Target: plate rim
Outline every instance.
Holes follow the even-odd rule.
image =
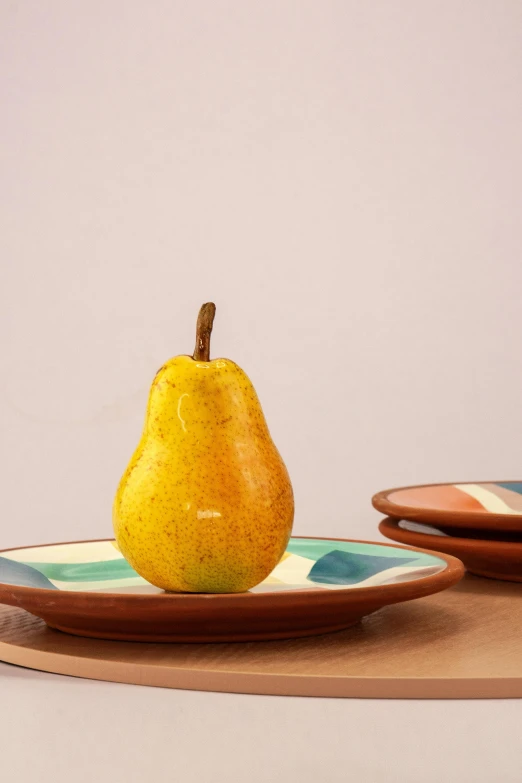
[[[389,516],[379,522],[379,531],[388,538],[386,531],[393,531],[398,530],[415,537],[424,537],[434,539],[434,545],[439,543],[443,546],[455,546],[461,548],[463,556],[470,553],[477,554],[486,554],[503,556],[507,556],[518,551],[522,560],[522,542],[509,542],[486,539],[463,538],[458,536],[450,535],[439,535],[424,533],[420,531],[410,531],[400,527],[400,523],[403,519]],[[441,555],[438,550],[428,550]],[[411,546],[415,548],[415,544],[407,545],[404,546]],[[405,521],[413,521],[415,520],[403,520]],[[397,541],[394,537],[392,540]]]
[[[448,481],[395,487],[383,490],[373,495],[371,501],[374,508],[388,517],[421,522],[439,522],[442,526],[447,525],[465,528],[471,528],[488,530],[493,529],[503,530],[507,532],[522,532],[522,514],[503,514],[495,512],[485,512],[437,509],[414,506],[405,506],[389,500],[389,495],[395,492],[406,490],[471,484],[520,483],[522,479],[508,479],[496,480],[490,479],[478,481]]]
[[[344,596],[348,593],[357,595],[363,598],[378,591],[390,593],[413,587],[419,583],[430,585],[440,584],[442,590],[455,584],[464,576],[465,568],[460,559],[448,554],[410,545],[365,540],[318,536],[290,536],[302,540],[324,540],[348,543],[367,544],[403,550],[408,550],[436,557],[446,563],[446,567],[440,572],[400,582],[382,585],[373,585],[362,587],[353,587],[349,590],[327,590],[317,587],[255,593],[161,593],[157,594],[137,593],[113,593],[98,591],[69,591],[9,584],[0,581],[0,603],[7,603],[5,596],[6,592],[16,600],[16,595],[57,599],[61,602],[74,598],[79,602],[113,603],[122,601],[132,603],[169,602],[167,604],[202,601],[227,602],[274,600],[276,594],[288,598],[298,595],[307,595],[310,600],[319,597],[324,600],[326,592],[334,601],[334,596]],[[112,542],[115,538],[91,539],[12,547],[0,550],[0,558],[4,553],[24,549],[33,549],[74,544]]]

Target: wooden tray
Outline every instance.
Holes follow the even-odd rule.
[[[105,641],[70,636],[48,628],[43,621],[17,608],[0,605],[0,660],[34,669],[94,679],[137,684],[199,690],[264,694],[341,697],[388,698],[499,698],[522,697],[522,585],[466,576],[458,585],[444,592],[406,603],[387,607],[364,619],[361,624],[346,631],[317,637],[286,641],[209,644],[160,644]]]

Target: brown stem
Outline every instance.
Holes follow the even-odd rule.
[[[208,362],[210,359],[210,340],[216,309],[215,303],[210,302],[202,305],[199,312],[196,331],[196,343],[193,358],[194,360]]]

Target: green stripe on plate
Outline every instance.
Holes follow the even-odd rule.
[[[139,576],[124,558],[119,558],[114,560],[102,561],[87,563],[40,563],[32,562],[26,564],[52,580],[67,582],[106,581]]]

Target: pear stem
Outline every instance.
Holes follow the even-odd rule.
[[[196,343],[193,358],[194,360],[208,362],[210,359],[210,341],[216,309],[215,303],[209,302],[201,306],[198,317],[196,331]]]

